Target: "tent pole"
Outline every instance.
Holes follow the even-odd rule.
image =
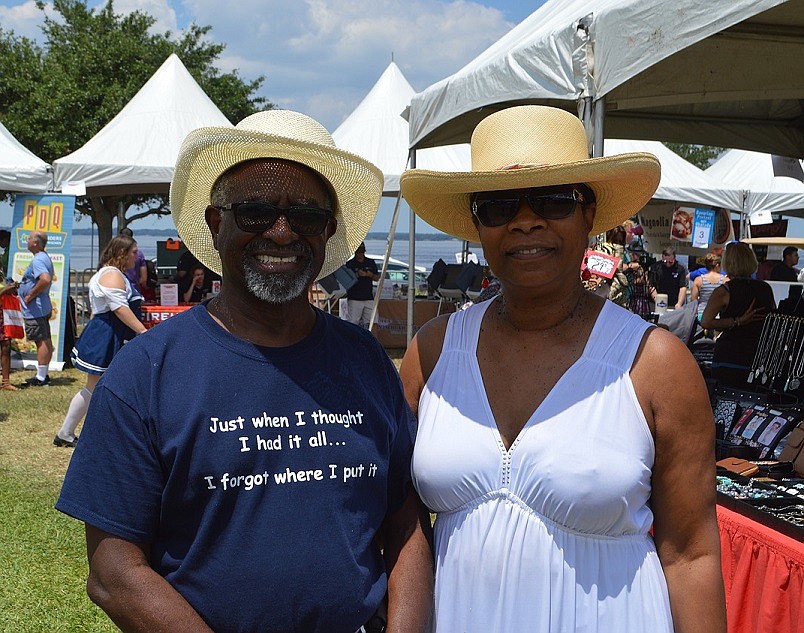
[[[593,157],[603,157],[604,141],[605,98],[601,97],[594,102],[593,119]]]
[[[583,115],[582,119],[586,134],[589,155],[592,154],[593,149],[592,147],[593,143],[592,134],[592,97],[583,97]]]
[[[399,213],[401,198],[402,200],[401,192],[398,192],[386,245],[386,250],[376,294],[374,298],[371,316],[369,323],[369,331],[371,331],[375,322],[378,310],[378,306],[382,292],[387,270],[388,264],[392,249]]]
[[[409,206],[409,271],[408,284],[407,307],[407,317],[406,338],[407,346],[410,346],[413,337],[414,315],[414,305],[416,289],[415,272],[415,247],[416,219],[415,212]],[[412,169],[416,169],[416,150],[411,148],[409,156],[409,162]]]

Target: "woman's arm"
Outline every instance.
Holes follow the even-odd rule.
[[[143,334],[146,330],[144,324],[138,319],[127,305],[124,305],[112,310],[113,314],[137,334]],[[126,291],[126,287],[124,274],[116,268],[119,274],[114,274],[111,270],[107,272],[99,278],[98,283],[103,287],[120,291]]]
[[[725,285],[721,285],[713,292],[701,318],[701,324],[704,329],[712,329],[721,331],[743,326],[765,318],[766,311],[764,307],[755,307],[756,299],[752,301],[746,310],[741,315],[734,317],[718,317],[720,313],[728,307],[729,301],[729,291]]]
[[[654,514],[654,538],[667,583],[675,633],[726,633],[725,602],[720,557],[720,541],[715,511],[716,495],[714,444],[715,430],[705,384],[694,359],[680,340],[668,332],[655,328],[646,337],[631,374],[636,393],[654,436],[655,456],[652,472],[651,506]],[[668,384],[684,388],[667,389]]]
[[[449,315],[444,315],[428,321],[414,337],[404,356],[400,369],[400,375],[408,404],[415,415],[418,414],[419,397],[440,355]]]
[[[700,290],[702,285],[702,276],[698,276],[693,282],[692,286],[691,295],[691,301],[698,300],[700,294]]]

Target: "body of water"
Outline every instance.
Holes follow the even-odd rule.
[[[456,258],[455,254],[461,251],[461,242],[455,238],[450,240],[420,240],[416,242],[416,265],[423,267],[429,271],[438,259],[442,259],[447,263],[456,263]],[[73,235],[70,256],[70,268],[74,270],[82,270],[97,267],[97,237],[93,243],[91,235]],[[157,236],[143,235],[138,237],[138,245],[147,259],[156,258],[157,250],[156,242],[167,238]],[[392,248],[391,257],[408,263],[408,240],[395,240]],[[384,255],[386,247],[386,240],[366,240],[365,245],[368,253],[376,255]],[[482,250],[479,248],[469,249],[476,254],[480,262],[484,261]],[[377,265],[381,267],[381,261],[377,261]]]

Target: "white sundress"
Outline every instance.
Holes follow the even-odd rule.
[[[608,301],[602,309],[581,357],[569,368],[533,414],[507,452],[488,403],[476,355],[478,332],[490,300],[450,316],[441,355],[419,399],[419,424],[412,466],[414,483],[424,502],[438,515],[435,527],[436,571],[436,633],[660,633],[673,631],[666,581],[649,531],[653,518],[649,503],[654,449],[652,437],[628,374],[648,323]]]

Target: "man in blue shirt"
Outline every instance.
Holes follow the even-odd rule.
[[[339,268],[363,240],[375,214],[383,186],[382,172],[362,158],[336,148],[325,128],[305,115],[277,110],[252,114],[233,128],[202,128],[191,133],[182,146],[171,187],[171,209],[180,236],[198,260],[224,277],[220,294],[135,338],[119,352],[93,394],[85,424],[56,507],[85,522],[90,570],[88,593],[124,631],[372,633],[381,631],[387,597],[387,632],[421,633],[428,630],[433,598],[433,570],[429,515],[411,486],[410,465],[415,427],[393,364],[370,333],[312,307],[306,298],[309,284]]]
[[[47,233],[32,231],[27,238],[27,248],[35,256],[24,272],[18,291],[25,323],[26,339],[36,342],[37,352],[37,374],[24,382],[25,386],[47,386],[50,381],[48,373],[49,364],[53,354],[53,345],[51,337],[50,320],[52,313],[52,307],[49,293],[54,274],[53,264],[45,250],[47,243]]]

